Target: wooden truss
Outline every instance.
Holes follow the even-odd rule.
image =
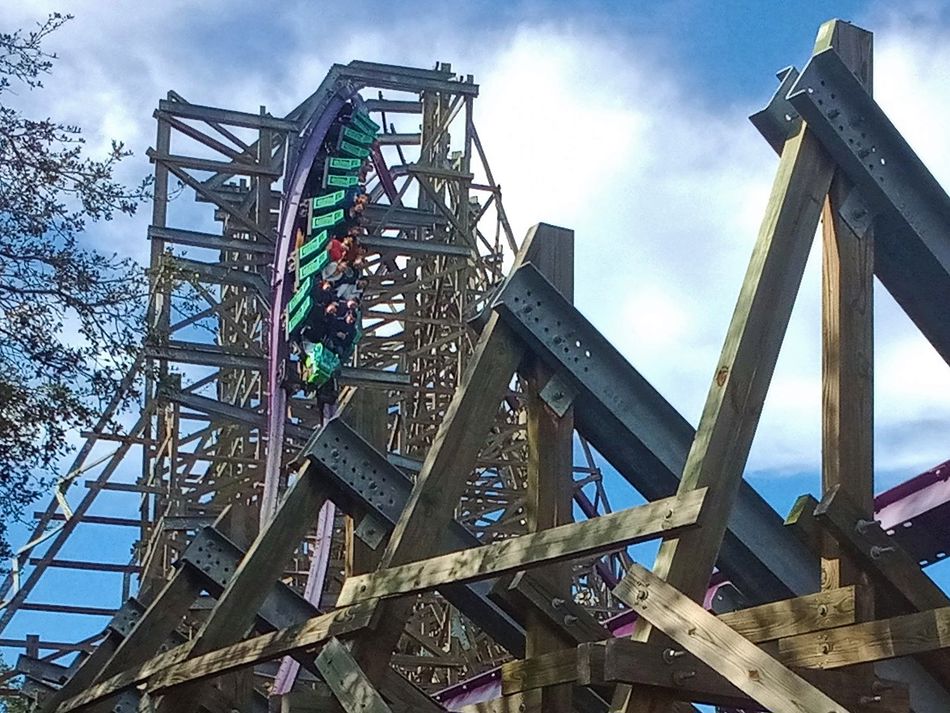
[[[419,594],[437,590],[513,656],[502,668],[502,698],[466,707],[467,713],[690,710],[693,702],[780,713],[949,711],[950,600],[872,520],[871,287],[875,273],[944,358],[950,359],[950,242],[950,201],[871,99],[871,33],[835,20],[821,27],[814,55],[802,74],[786,72],[780,92],[754,121],[780,154],[779,166],[747,273],[696,433],[572,306],[573,233],[541,223],[530,231],[506,280],[480,321],[478,342],[414,483],[344,417],[332,420],[312,436],[298,459],[299,470],[277,511],[245,552],[228,538],[228,511],[189,544],[168,583],[120,611],[100,645],[42,705],[45,713],[85,710],[255,710],[265,702],[238,672],[289,655],[308,673],[282,702],[288,711],[442,711],[442,707],[393,670],[394,654]],[[800,499],[784,528],[776,526],[742,474],[819,220],[824,248],[823,411],[823,499]],[[516,374],[528,385],[526,534],[484,544],[454,518],[467,481]],[[281,580],[287,561],[327,499],[351,516],[375,564],[346,578],[335,608],[321,612]],[[633,562],[613,592],[639,617],[631,638],[617,639],[572,599],[567,562],[649,539],[662,541],[652,571]],[[646,504],[583,522],[571,522],[572,439],[575,428],[650,499]],[[715,566],[741,584],[756,605],[716,617],[700,605]],[[184,640],[176,633],[183,614],[203,591],[216,600],[201,627]]]

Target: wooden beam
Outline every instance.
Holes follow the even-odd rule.
[[[856,624],[818,633],[805,634],[778,640],[778,658],[788,665],[813,668],[832,669],[950,648],[950,606],[939,609],[881,620]]]
[[[874,258],[872,234],[857,235],[842,217],[846,201],[855,188],[843,171],[836,169],[822,214],[822,493],[841,487],[869,520],[874,516],[873,425],[873,304]],[[873,37],[871,33],[840,20],[832,20],[822,25],[815,48],[816,53],[832,47],[870,92],[872,83]],[[867,584],[867,576],[849,559],[842,556],[837,542],[826,535],[821,552],[821,585],[828,589],[854,583]],[[860,620],[874,619],[873,589],[864,587]],[[873,666],[853,672],[871,682],[874,677]]]
[[[492,313],[483,329],[473,354],[423,464],[410,497],[392,533],[381,563],[382,569],[397,566],[431,555],[439,543],[432,537],[430,532],[449,525],[486,436],[488,428],[509,388],[512,377],[522,358],[523,347],[507,326],[501,322],[497,313]],[[372,682],[377,682],[388,666],[389,658],[397,643],[410,612],[411,602],[384,602],[381,620],[385,628],[355,642],[353,655]],[[533,242],[558,229],[541,224],[531,229],[514,262],[515,268],[524,263]]]
[[[293,550],[300,543],[312,524],[314,513],[318,512],[325,499],[318,480],[303,469],[281,503],[270,522],[264,526],[241,561],[205,622],[190,643],[189,656],[198,656],[241,639],[253,625],[259,609],[266,599],[274,584],[282,574]],[[183,713],[194,709],[196,702],[195,691],[185,687],[170,694],[157,704],[155,713]]]
[[[839,485],[827,492],[821,502],[815,507],[813,516],[815,520],[861,570],[868,573],[884,594],[880,603],[898,607],[896,611],[924,611],[950,606],[950,598],[892,538],[888,537],[877,522],[864,518],[862,510],[852,503]],[[943,652],[922,655],[918,657],[923,665],[940,680],[950,680],[950,656]]]
[[[675,695],[692,701],[747,709],[759,707],[735,687],[725,682],[715,670],[682,651],[620,639],[605,642],[605,653],[602,674],[604,680],[634,684],[653,685],[672,690]],[[840,702],[851,710],[867,713],[909,713],[909,695],[907,686],[896,682],[875,680],[870,681],[854,676],[852,672],[805,669],[796,673],[813,685],[825,691],[831,691]]]
[[[527,531],[532,534],[565,525],[573,520],[573,474],[574,422],[573,407],[567,407],[560,415],[546,405],[540,394],[555,374],[536,357],[527,367],[526,400],[528,462],[525,507]],[[574,236],[572,230],[561,229],[547,233],[543,241],[535,240],[528,258],[535,266],[569,302],[573,302],[574,288]],[[543,614],[530,605],[524,613],[526,636],[526,656],[531,656],[572,644],[571,640],[565,637],[560,626],[555,625]],[[573,713],[572,694],[569,687],[544,688],[539,701],[527,701],[526,713]],[[532,573],[533,577],[548,582],[556,597],[565,601],[572,598],[572,573],[569,563],[545,567]]]
[[[718,619],[754,644],[807,632],[811,632],[853,624],[856,620],[856,603],[860,597],[858,586],[854,585],[765,604],[719,615]]]
[[[377,607],[375,601],[344,608],[312,618],[298,625],[248,639],[194,658],[188,658],[192,647],[186,644],[159,655],[140,665],[127,670],[67,700],[57,708],[58,713],[66,713],[101,699],[113,693],[144,684],[149,691],[154,693],[187,682],[201,680],[266,661],[323,643],[332,636],[343,636],[367,627],[373,623]]]
[[[773,713],[846,713],[846,709],[783,665],[659,577],[636,563],[632,563],[627,574],[614,590],[616,596],[685,649],[715,670],[738,689]]]
[[[819,214],[835,168],[816,138],[804,127],[786,141],[756,243],[679,486],[680,493],[699,487],[711,486],[699,529],[680,538],[663,541],[653,571],[691,598],[698,601],[704,594],[717,557],[742,478],[746,462],[819,219]],[[667,709],[653,693],[635,696],[629,687],[620,686],[612,702],[612,709],[628,713]],[[649,640],[650,626],[640,626],[633,636],[638,640]]]
[[[498,542],[349,578],[344,584],[338,600],[340,606],[375,598],[381,598],[420,592],[453,583],[462,583],[488,578],[524,568],[613,550],[687,528],[696,523],[706,495],[706,488],[693,491],[581,522],[569,524]]]
[[[856,586],[849,586],[718,615],[717,619],[754,644],[850,625],[855,622]],[[593,665],[590,651],[579,646],[577,650],[559,651],[528,659],[507,663],[502,666],[503,693],[510,694],[533,688],[570,682],[580,685],[596,680],[596,676],[582,674],[585,665],[589,667]],[[605,629],[604,635],[598,638],[607,640],[607,646],[619,646],[624,655],[636,658],[653,656],[679,646],[663,635],[658,636],[656,643],[633,642],[628,639],[613,639]],[[666,656],[667,665],[680,658],[689,665],[703,665],[688,655],[684,657]],[[624,683],[647,683],[640,680],[609,679]]]
[[[315,661],[317,669],[336,698],[346,711],[373,713],[391,713],[391,710],[367,678],[344,645],[337,638],[331,638],[325,645]]]
[[[369,443],[383,454],[387,452],[387,422],[388,394],[383,391],[357,388],[341,414],[341,418],[363,437]],[[373,571],[378,563],[383,549],[374,550],[360,540],[355,534],[357,524],[350,515],[345,515],[345,576],[348,577]]]
[[[823,527],[859,562],[861,567],[875,576],[885,587],[892,601],[896,595],[903,607],[920,611],[936,608],[950,606],[950,598],[893,539],[884,532],[879,523],[865,518],[861,509],[852,502],[839,486],[828,491],[814,510],[814,517],[817,523]]]

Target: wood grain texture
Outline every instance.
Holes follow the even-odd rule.
[[[376,601],[340,609],[308,620],[301,624],[240,642],[189,660],[190,646],[186,644],[159,655],[140,665],[122,672],[59,705],[58,713],[65,713],[119,691],[147,682],[147,688],[155,692],[178,684],[209,677],[271,659],[319,644],[332,636],[341,636],[372,625],[376,610]]]
[[[699,605],[648,570],[635,563],[613,592],[640,615],[748,696],[773,713],[844,713],[846,709],[708,612]]]
[[[822,207],[835,167],[816,139],[805,126],[785,144],[756,243],[679,487],[679,492],[711,486],[698,531],[662,543],[653,571],[689,597],[699,601],[705,590],[720,548],[799,286]],[[612,712],[641,713],[670,709],[658,703],[657,695],[646,691],[639,697],[627,686],[618,687],[611,704]],[[634,639],[647,641],[651,629],[644,624],[634,633]]]
[[[581,522],[569,524],[490,544],[350,578],[345,582],[338,601],[341,606],[368,599],[395,596],[428,590],[451,583],[462,583],[488,578],[527,567],[614,550],[626,545],[655,538],[665,533],[682,530],[693,525],[700,513],[707,489],[700,489]]]
[[[801,635],[779,640],[778,645],[778,657],[788,665],[813,668],[832,669],[950,648],[950,606],[940,609],[858,624],[822,632]]]

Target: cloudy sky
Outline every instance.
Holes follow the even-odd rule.
[[[358,59],[427,67],[444,60],[482,85],[475,118],[517,235],[539,220],[574,228],[577,241],[577,302],[584,312],[694,425],[700,412],[764,209],[777,158],[745,118],[764,104],[775,88],[774,72],[788,64],[804,65],[821,22],[836,14],[875,32],[875,96],[942,184],[950,186],[950,140],[945,129],[950,102],[950,3],[892,2],[781,3],[721,0],[559,2],[555,1],[384,2],[344,3],[163,0],[152,4],[96,1],[53,3],[25,0],[0,4],[0,32],[27,26],[54,10],[71,12],[77,17],[48,41],[61,58],[42,92],[15,97],[25,108],[85,127],[93,148],[121,138],[137,155],[124,169],[131,180],[150,171],[144,153],[154,140],[153,109],[170,88],[196,103],[283,115],[314,90],[332,63]],[[950,457],[950,370],[881,288],[876,293],[876,411],[878,484],[882,489]],[[816,490],[820,457],[820,259],[813,251],[749,465],[749,476],[781,510],[804,490]],[[89,242],[146,258],[145,214],[90,231]]]

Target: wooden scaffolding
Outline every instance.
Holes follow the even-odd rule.
[[[315,432],[297,456],[297,471],[278,508],[245,550],[228,538],[229,508],[194,537],[167,582],[152,589],[133,617],[114,622],[100,645],[42,705],[44,713],[76,711],[252,711],[268,704],[246,670],[288,656],[307,673],[279,702],[285,711],[437,711],[445,708],[394,668],[401,638],[421,595],[437,590],[510,655],[501,668],[501,696],[460,708],[467,713],[530,713],[687,711],[696,703],[777,713],[938,713],[950,710],[950,600],[873,517],[873,280],[876,275],[942,356],[950,362],[950,200],[872,99],[871,34],[848,23],[831,20],[820,29],[814,53],[802,73],[786,69],[774,99],[752,120],[779,155],[779,164],[751,260],[695,432],[573,306],[573,232],[541,223],[528,231],[506,279],[474,323],[478,340],[413,481],[357,419],[335,418]],[[800,498],[784,525],[743,480],[743,471],[818,225],[823,247],[822,414],[822,499]],[[523,385],[526,462],[523,534],[486,542],[456,520],[468,482],[516,379]],[[362,559],[351,567],[333,606],[317,608],[284,581],[289,560],[326,501],[379,531],[356,530]],[[575,601],[570,562],[614,552],[647,539],[662,543],[652,569],[630,560],[612,593],[636,616],[632,636],[612,637],[604,622]],[[573,453],[576,430],[649,500],[644,505],[573,523]],[[735,582],[752,606],[716,616],[702,605],[714,569]],[[215,603],[195,631],[179,632],[183,616],[204,591]]]

